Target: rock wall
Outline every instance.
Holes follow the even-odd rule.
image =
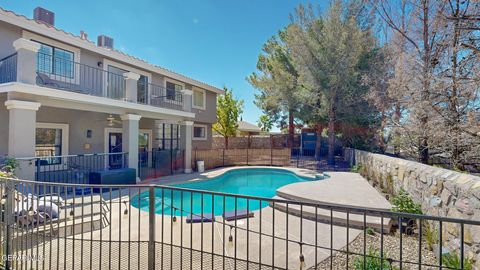
[[[480,177],[426,165],[416,162],[358,150],[348,149],[345,153],[345,158],[353,164],[361,167],[361,174],[373,181],[386,191],[395,194],[402,188],[409,192],[415,202],[422,204],[422,211],[428,215],[475,220],[480,221]],[[476,265],[480,265],[480,226],[473,226],[467,225],[464,232],[465,250],[468,257],[476,260]],[[443,237],[445,246],[450,250],[458,250],[460,245],[460,225],[451,223],[443,223]]]

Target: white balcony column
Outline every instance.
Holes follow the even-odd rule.
[[[123,151],[128,152],[128,162],[129,168],[133,168],[136,169],[136,173],[138,178],[138,153],[139,145],[138,147],[139,137],[139,121],[141,117],[140,115],[130,114],[125,114],[121,116],[123,131]]]
[[[24,38],[19,38],[12,43],[17,53],[17,82],[20,82],[28,84],[36,84],[37,54],[40,48],[40,44]]]
[[[36,113],[41,105],[41,103],[16,100],[6,100],[5,105],[9,111],[8,156],[16,158],[33,157],[35,156],[36,116]],[[21,161],[16,171],[17,177],[28,180],[34,180],[35,172],[35,166],[34,162]]]
[[[125,95],[126,101],[133,102],[137,103],[138,99],[137,94],[138,96],[138,80],[140,77],[140,75],[132,72],[128,72],[123,74],[125,79],[125,91],[126,91]]]
[[[184,167],[185,173],[191,173],[192,171],[192,148],[193,128],[193,121],[184,121],[180,124],[183,124],[185,129],[183,140],[182,144],[184,147],[185,154],[184,157],[185,158]]]
[[[193,99],[193,91],[188,89],[184,89],[182,90],[181,90],[183,97],[183,110],[187,112],[191,112],[192,110],[192,106],[193,102],[192,97]]]

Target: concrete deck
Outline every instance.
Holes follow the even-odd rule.
[[[304,182],[287,185],[282,187],[277,190],[277,194],[279,198],[303,202],[344,206],[366,208],[374,209],[384,211],[390,211],[392,205],[369,184],[368,181],[357,173],[343,172],[326,172],[330,177],[320,181]],[[380,216],[367,216],[364,221],[364,214],[359,214],[349,213],[347,222],[347,213],[339,211],[331,211],[325,208],[302,207],[303,216],[321,222],[330,222],[332,219],[334,224],[345,226],[347,225],[359,228],[368,227],[381,231],[382,227],[384,231],[390,231],[391,227],[391,223],[389,218],[382,219]],[[292,205],[289,208],[289,213],[295,215],[300,215],[300,207]],[[286,206],[283,204],[277,204],[276,208],[286,212]]]
[[[186,224],[186,217],[178,217],[176,222],[168,215],[156,215],[155,228],[156,263],[158,268],[173,269],[247,269],[246,259],[252,262],[247,267],[259,268],[300,269],[300,253],[305,256],[305,270],[331,255],[329,248],[340,249],[360,235],[361,230],[353,228],[348,229],[337,221],[344,219],[341,213],[334,213],[334,222],[330,224],[330,211],[318,208],[325,218],[321,223],[311,219],[314,207],[303,207],[303,214],[299,215],[300,208],[290,205],[287,213],[283,203],[278,203],[253,212],[256,215],[252,218],[229,222],[224,221],[221,216],[217,216],[215,223]],[[45,260],[38,263],[28,263],[26,268],[64,268],[145,269],[147,263],[149,226],[149,214],[123,202],[128,201],[142,189],[133,188],[130,192],[120,191],[107,200],[109,206],[108,217],[110,225],[102,229],[85,231],[75,235],[53,241],[39,235],[41,244],[22,251],[22,255],[53,254],[50,260]],[[291,184],[280,189],[278,194],[290,199],[387,209],[391,206],[358,174],[329,172],[331,177],[323,180]],[[232,167],[213,170],[207,172],[165,177],[151,183],[168,184],[208,179],[240,167]],[[318,172],[293,168],[282,168],[306,177],[314,178]],[[233,242],[229,242],[230,226],[238,228],[232,230]],[[367,219],[368,225],[374,225],[378,221]],[[303,243],[301,253],[299,242]],[[250,168],[266,168],[264,167],[246,167]],[[316,244],[319,248],[310,247]],[[128,208],[128,214],[123,212]],[[351,221],[355,220],[352,214]]]

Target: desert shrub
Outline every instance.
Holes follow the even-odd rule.
[[[427,248],[430,250],[433,250],[433,246],[438,243],[439,235],[438,231],[435,227],[430,224],[426,222],[425,222],[423,226],[424,237],[427,244]]]
[[[458,253],[448,253],[443,255],[442,254],[442,259],[443,265],[449,268],[450,269],[460,269],[469,270],[473,269],[473,260],[471,259],[464,258],[464,264],[462,269],[461,264],[461,259]]]
[[[418,214],[422,214],[421,205],[414,202],[410,195],[403,189],[401,189],[399,193],[395,196],[392,198],[391,202],[393,205],[392,211],[397,212],[405,213]]]
[[[387,258],[386,254],[385,253],[382,257],[380,251],[374,249],[370,247],[368,251],[367,252],[365,259],[365,264],[364,262],[364,258],[362,257],[356,257],[353,261],[353,268],[356,270],[396,270],[397,268],[392,266],[390,262]]]

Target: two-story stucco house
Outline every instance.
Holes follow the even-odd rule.
[[[22,178],[34,178],[34,167],[44,166],[36,171],[54,167],[67,171],[70,165],[66,156],[81,156],[100,153],[127,153],[128,167],[136,169],[138,174],[143,158],[147,167],[164,156],[153,157],[147,153],[172,149],[181,151],[181,155],[171,151],[165,158],[181,158],[182,168],[187,173],[191,171],[192,148],[209,148],[211,144],[211,126],[216,120],[216,95],[222,94],[223,90],[136,58],[114,49],[112,37],[99,36],[97,44],[89,40],[86,34],[81,32],[79,36],[61,30],[54,25],[54,13],[41,8],[35,9],[33,20],[0,8],[0,155],[17,158],[51,156],[33,164],[24,165],[18,173]],[[109,156],[102,166],[112,168],[117,159]]]

